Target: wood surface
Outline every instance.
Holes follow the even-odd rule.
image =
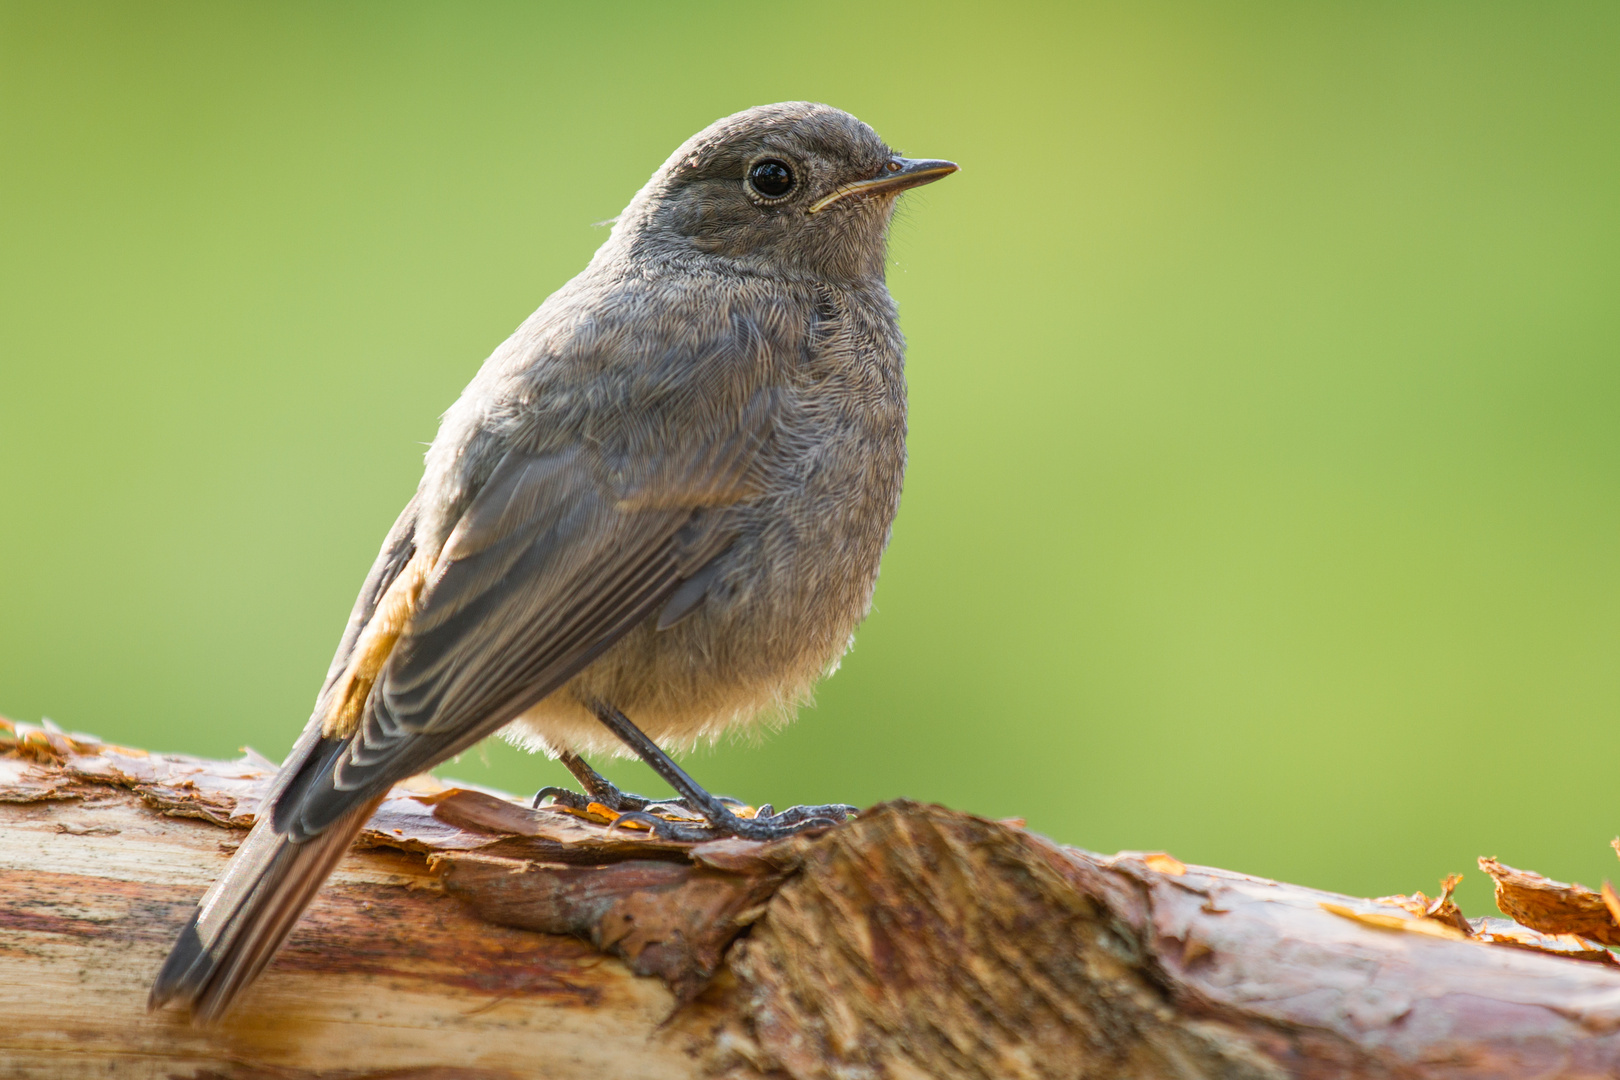
[[[1620,966],[1593,938],[1620,931],[1601,919],[1613,892],[1582,890],[1492,862],[1505,908],[1542,927],[1461,919],[1447,896],[1358,899],[1182,863],[1160,852],[1102,856],[1058,845],[1019,826],[909,802],[885,803],[822,835],[768,844],[730,840],[688,845],[423,779],[395,789],[272,966],[223,1023],[199,1028],[175,1011],[147,1012],[146,986],[185,916],[241,838],[274,765],[252,755],[234,763],[163,757],[0,720],[0,1077],[181,1077],[191,1080],[506,1078],[969,1078],[1620,1077]],[[1558,935],[1563,917],[1585,919],[1587,938]]]

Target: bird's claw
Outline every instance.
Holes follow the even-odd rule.
[[[530,806],[538,809],[545,798],[551,797],[553,804],[584,811],[592,802],[621,813],[647,811],[666,806],[690,815],[701,812],[684,798],[677,797],[654,799],[623,791],[604,781],[604,786],[593,792],[580,793],[567,788],[549,785],[541,788],[534,797]],[[745,808],[747,804],[731,796],[714,796],[718,801],[728,807]]]
[[[777,840],[802,833],[817,832],[834,827],[842,822],[855,809],[841,804],[833,806],[793,807],[778,814],[750,817],[727,814],[728,820],[715,821],[675,820],[644,811],[621,812],[608,826],[610,831],[617,828],[642,826],[658,839],[695,843],[730,837],[760,841]]]
[[[787,808],[779,814],[772,813],[772,808],[768,805],[761,808],[757,818],[765,818],[776,824],[789,825],[804,822],[828,820],[835,824],[854,816],[858,811],[857,807],[847,804],[802,805]]]
[[[659,839],[683,842],[700,842],[715,838],[712,827],[704,823],[675,821],[658,815],[641,811],[629,811],[618,815],[608,826],[608,831],[635,826],[643,826],[653,836]]]
[[[751,819],[728,814],[732,820],[710,824],[714,836],[734,836],[745,839],[760,840],[773,840],[808,832],[817,832],[834,827],[855,814],[858,808],[845,804],[834,804],[790,807],[777,814],[767,803]]]
[[[538,790],[531,803],[531,808],[538,809],[545,798],[550,797],[555,805],[559,805],[578,810],[584,810],[592,799],[566,788],[554,786],[545,786]]]

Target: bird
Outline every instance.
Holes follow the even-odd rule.
[[[907,414],[902,332],[885,280],[888,231],[899,194],[959,171],[953,161],[902,157],[856,116],[824,104],[786,101],[722,117],[683,143],[632,198],[585,269],[547,299],[491,355],[441,420],[418,487],[391,528],[360,591],[308,723],[270,784],[250,833],[185,924],[150,989],[150,1008],[178,1003],[200,1023],[218,1019],[263,970],[390,787],[496,734],[563,761],[584,791],[545,787],[538,796],[576,807],[596,801],[665,835],[770,839],[833,825],[855,809],[841,804],[741,813],[697,784],[669,754],[749,725],[789,719],[845,653],[869,608],[905,474]],[[677,815],[609,783],[585,756],[638,756],[678,792]]]

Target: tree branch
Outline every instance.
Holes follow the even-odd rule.
[[[1137,852],[1105,857],[1055,844],[1018,826],[908,802],[887,803],[824,835],[766,844],[733,840],[684,845],[424,779],[396,788],[265,976],[221,1025],[199,1029],[175,1012],[146,1013],[145,988],[179,926],[247,827],[274,766],[253,756],[229,763],[150,755],[0,721],[0,1010],[0,1055],[11,1076],[327,1077],[832,1078],[1598,1077],[1620,1074],[1620,971],[1605,950],[1502,924],[1472,925],[1426,896],[1382,902],[1339,896]]]

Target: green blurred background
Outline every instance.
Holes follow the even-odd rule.
[[[754,800],[869,802],[902,794],[1005,817],[1090,849],[1165,848],[1184,858],[1366,895],[1411,890],[1463,869],[1465,906],[1489,910],[1478,854],[1589,882],[1620,875],[1607,841],[1620,830],[1610,756],[1620,701],[1620,6],[1596,4],[879,5],[809,4],[0,6],[0,712],[155,749],[227,756],[245,743],[279,757],[301,725],[375,547],[413,487],[438,417],[491,349],[606,238],[601,227],[677,144],[716,117],[759,102],[808,97],[853,110],[904,151],[959,160],[962,174],[903,200],[889,272],[910,344],[912,466],[873,616],[815,709],[762,745],[725,745],[688,762],[701,781]],[[564,778],[561,768],[496,743],[445,771],[519,792]],[[611,773],[633,789],[658,790],[643,767]]]

